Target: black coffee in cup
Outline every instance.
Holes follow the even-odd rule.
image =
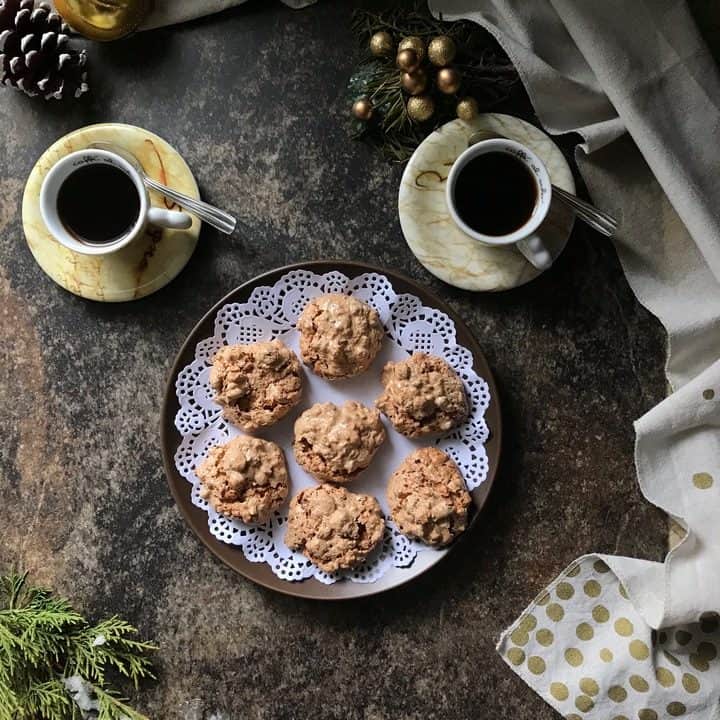
[[[504,236],[512,233],[526,224],[532,215],[538,199],[538,186],[533,174],[521,160],[506,152],[491,151],[471,158],[459,171],[453,194],[456,210],[461,219],[476,232],[489,236]]]
[[[133,180],[121,169],[111,164],[99,162],[81,166],[68,175],[57,193],[57,214],[67,232],[81,242],[93,244],[102,244],[111,243],[125,236],[137,222],[140,212],[140,196]]]

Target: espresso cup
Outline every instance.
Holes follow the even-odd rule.
[[[549,175],[542,161],[530,150],[518,142],[506,139],[488,139],[477,143],[467,148],[453,164],[447,179],[446,188],[447,205],[452,218],[461,230],[478,242],[490,247],[515,246],[533,266],[541,270],[547,269],[552,263],[552,256],[536,231],[547,216],[551,203],[552,187]],[[521,219],[521,224],[510,232],[498,235],[484,233],[470,226],[463,216],[462,208],[458,208],[456,193],[458,182],[469,163],[477,157],[491,153],[501,153],[506,154],[523,164],[535,185],[535,196],[534,203],[525,217]]]
[[[116,252],[142,236],[148,224],[175,229],[188,229],[192,224],[192,217],[185,212],[169,210],[152,206],[148,191],[139,172],[125,159],[110,151],[92,148],[71,153],[57,161],[45,176],[40,193],[40,210],[47,229],[60,244],[75,252],[88,255],[104,255]],[[126,175],[138,197],[132,199],[132,213],[127,226],[119,235],[109,240],[97,241],[79,234],[64,220],[58,201],[68,180],[80,169],[95,165],[112,167]],[[83,197],[72,198],[74,212],[85,212],[82,202],[87,204],[87,212],[91,213],[97,209],[90,207],[91,201]],[[107,202],[113,202],[112,188],[93,188],[93,192],[107,192]],[[102,217],[98,217],[95,222],[102,223]]]

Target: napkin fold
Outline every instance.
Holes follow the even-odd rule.
[[[718,611],[720,607],[720,526],[715,519],[720,506],[720,231],[719,118],[720,76],[684,2],[674,0],[628,2],[619,0],[430,0],[431,10],[447,19],[469,18],[483,25],[497,38],[517,68],[541,122],[550,133],[579,132],[584,139],[575,156],[594,202],[621,219],[615,245],[629,283],[640,301],[661,320],[668,333],[667,375],[674,393],[635,423],[638,480],[643,494],[679,522],[687,536],[661,563],[609,556],[583,556],[541,593],[501,639],[498,648],[506,660],[542,697],[568,718],[626,718],[644,720],[672,717],[719,718],[720,678]]]

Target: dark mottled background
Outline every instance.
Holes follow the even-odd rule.
[[[346,140],[344,86],[354,61],[348,23],[353,2],[326,2],[296,13],[275,2],[256,2],[214,17],[90,50],[93,93],[81,101],[46,105],[3,89],[0,113],[0,297],[1,351],[0,568],[17,564],[70,598],[93,617],[120,612],[160,643],[158,682],[143,688],[134,701],[153,718],[365,718],[505,718],[542,720],[555,715],[504,664],[493,649],[498,636],[540,589],[577,555],[594,550],[660,559],[665,543],[665,521],[640,495],[634,476],[632,421],[663,398],[664,335],[657,322],[636,304],[609,242],[579,227],[555,268],[523,289],[499,295],[470,294],[449,288],[422,270],[403,242],[395,203],[401,169],[387,165],[364,146]],[[327,605],[297,601],[254,586],[217,562],[186,529],[165,485],[158,442],[159,405],[172,359],[195,322],[216,300],[251,276],[288,262],[333,257],[368,261],[401,270],[439,292],[466,321],[480,342],[500,384],[506,439],[501,471],[493,496],[471,538],[445,562],[409,587],[366,601]],[[136,123],[158,133],[178,147],[196,173],[205,197],[240,214],[240,230],[231,240],[206,230],[191,264],[171,285],[149,298],[129,304],[103,305],[78,299],[53,284],[35,264],[23,240],[19,205],[25,177],[45,147],[69,130],[100,120]]]

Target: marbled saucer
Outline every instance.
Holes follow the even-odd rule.
[[[426,138],[415,151],[404,171],[399,192],[399,213],[401,226],[408,245],[422,265],[441,280],[459,288],[476,291],[502,291],[522,285],[541,274],[513,247],[491,248],[478,243],[460,230],[449,215],[445,195],[445,183],[451,166],[460,153],[466,149],[470,136],[478,130],[490,130],[526,145],[542,159],[554,184],[570,192],[576,192],[571,170],[561,151],[549,136],[534,126],[518,118],[507,115],[487,113],[469,123],[458,119],[446,124]],[[547,218],[538,231],[555,259],[564,249],[573,226],[574,216],[565,206],[554,200]]]
[[[81,150],[98,141],[111,142],[133,153],[142,165],[147,175],[191,197],[199,198],[198,187],[191,171],[178,152],[165,141],[152,133],[137,127],[123,124],[97,124],[76,130],[57,141],[42,155],[31,172],[25,188],[22,208],[23,226],[28,246],[39,265],[55,282],[72,293],[88,299],[110,302],[128,301],[149,295],[169,283],[185,266],[196,247],[201,224],[197,217],[189,230],[164,229],[148,226],[144,236],[118,251],[104,256],[83,255],[65,248],[50,235],[41,217],[39,205],[40,188],[46,174],[58,159],[77,150]],[[151,192],[151,203],[170,209],[178,207],[157,193]]]

